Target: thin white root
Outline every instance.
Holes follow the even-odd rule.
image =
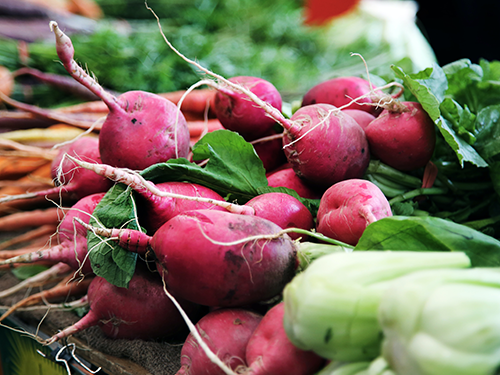
[[[230,368],[213,352],[211,350],[206,343],[202,338],[197,329],[186,313],[172,295],[168,292],[163,274],[164,270],[162,270],[162,274],[163,288],[165,293],[175,306],[178,310],[192,334],[201,348],[210,360],[213,363],[219,367],[225,374],[230,375],[238,375]]]

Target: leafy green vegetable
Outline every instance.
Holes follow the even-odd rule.
[[[468,255],[473,266],[492,267],[500,267],[500,242],[494,238],[466,226],[447,220],[435,217],[399,216],[393,216],[376,221],[367,227],[354,250],[400,250],[423,251],[462,251]]]

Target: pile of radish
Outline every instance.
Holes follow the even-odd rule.
[[[370,177],[377,162],[393,172],[414,173],[415,189],[432,187],[433,177],[420,187],[418,177],[429,164],[435,150],[437,137],[435,123],[419,102],[399,100],[401,93],[385,94],[390,85],[376,87],[361,77],[341,77],[320,83],[304,94],[300,107],[290,116],[283,114],[281,94],[272,84],[258,77],[221,77],[186,58],[168,43],[176,54],[214,79],[205,79],[194,85],[206,85],[216,92],[211,98],[210,109],[223,127],[195,145],[191,144],[181,99],[178,105],[156,94],[133,90],[116,97],[102,89],[75,61],[71,40],[51,21],[59,58],[70,75],[100,98],[110,110],[97,137],[85,137],[62,149],[54,164],[54,178],[60,183],[57,188],[30,196],[68,197],[76,201],[60,224],[58,233],[60,244],[49,249],[3,260],[0,264],[47,261],[56,264],[64,263],[76,275],[94,277],[88,289],[89,312],[81,320],[50,338],[51,343],[97,324],[108,337],[150,340],[161,339],[184,332],[186,336],[178,374],[285,374],[312,375],[325,366],[327,361],[314,353],[300,350],[287,339],[283,326],[283,290],[300,270],[302,244],[308,241],[320,245],[330,242],[346,252],[355,248],[367,227],[380,220],[394,216],[388,194]],[[229,145],[210,143],[217,135],[245,145],[252,161],[238,166],[245,173],[261,176],[258,182],[248,181],[248,189],[241,189],[248,175],[229,172]],[[103,269],[103,247],[132,261],[133,271],[118,281],[109,275],[122,275],[126,271]],[[227,176],[239,182],[233,185],[221,183],[214,171],[223,171],[227,168]],[[420,189],[419,199],[426,199]]]

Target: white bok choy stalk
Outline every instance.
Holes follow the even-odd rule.
[[[398,375],[391,369],[386,361],[383,357],[378,357],[371,362],[367,361],[355,362],[343,362],[333,361],[328,364],[320,371],[315,374],[318,375]]]
[[[302,272],[297,275],[284,289],[283,296],[285,306],[284,327],[288,337],[296,346],[304,350],[310,350],[327,359],[338,361],[359,361],[372,360],[379,356],[382,333],[377,317],[380,299],[390,284],[398,282],[398,278],[416,271],[427,269],[466,268],[470,267],[470,260],[464,252],[365,251],[335,252],[316,259]]]
[[[382,346],[382,355],[398,374],[411,375],[491,375],[500,374],[500,268],[472,268],[468,269],[419,271],[402,279],[387,290],[381,300],[379,308],[379,320],[385,337]]]

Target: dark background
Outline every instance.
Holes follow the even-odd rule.
[[[462,58],[467,58],[476,64],[482,58],[489,60],[500,60],[500,0],[418,0],[419,8],[417,15],[419,25],[423,33],[427,38],[436,55],[439,64],[443,65]]]

